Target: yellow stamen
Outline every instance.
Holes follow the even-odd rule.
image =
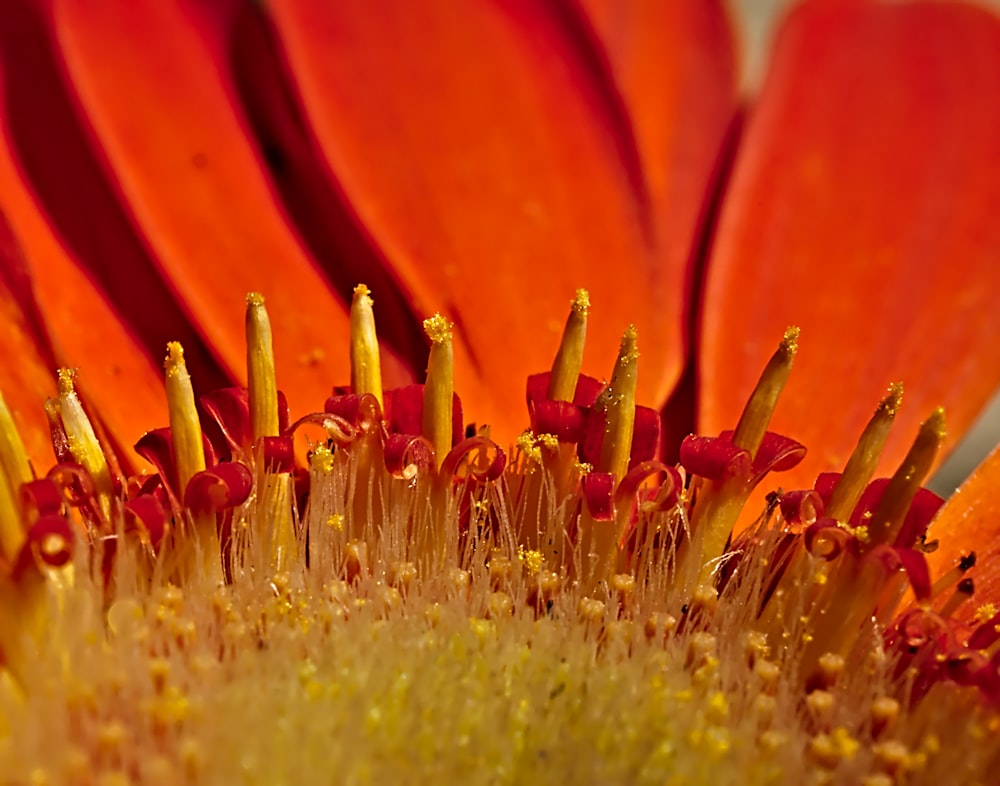
[[[373,313],[373,301],[366,285],[359,284],[355,287],[351,310],[351,333],[350,350],[352,391],[357,394],[372,394],[382,407],[383,403],[379,348]]]
[[[683,542],[679,550],[678,563],[683,567],[677,576],[688,591],[700,584],[711,584],[713,574],[751,490],[748,477],[736,476],[717,482],[705,482],[691,523],[692,537]],[[748,451],[753,458],[760,446],[781,393],[788,379],[796,352],[799,328],[788,327],[777,349],[770,359],[747,403],[732,437],[733,444]]]
[[[590,304],[589,293],[584,289],[579,289],[571,303],[571,309],[564,330],[560,346],[553,364],[548,391],[548,399],[566,401],[573,401],[582,363]]]
[[[247,364],[252,433],[254,442],[265,436],[277,436],[279,432],[277,386],[270,321],[261,294],[253,292],[247,295],[246,322]]]
[[[636,400],[638,356],[636,330],[633,324],[626,331],[621,341],[618,357],[610,382],[597,401],[597,408],[604,410],[606,419],[600,461],[597,470],[613,473],[619,482],[627,472],[633,438]]]
[[[858,503],[865,488],[873,476],[896,414],[902,402],[903,386],[899,383],[894,383],[880,403],[859,439],[858,443],[833,491],[826,514],[837,520],[847,520]]]
[[[23,544],[25,539],[19,493],[20,486],[31,480],[31,472],[26,453],[18,430],[2,394],[0,394],[0,554],[8,560],[13,560]]]
[[[258,476],[257,493],[256,519],[265,529],[263,533],[265,551],[271,568],[278,572],[288,570],[299,558],[293,510],[294,506],[294,482],[291,473],[269,473]]]
[[[206,463],[202,433],[195,402],[191,379],[184,360],[183,349],[179,342],[168,342],[165,363],[165,386],[175,462],[179,486],[177,492],[182,503],[187,486],[193,476],[206,469]],[[192,542],[182,538],[178,543],[178,547],[186,559],[193,563],[194,541],[198,543],[206,575],[212,581],[218,583],[222,578],[220,555],[220,547],[215,516],[210,513],[195,517],[192,523],[196,537]]]
[[[177,470],[179,485],[178,493],[182,500],[185,489],[193,476],[206,468],[201,426],[196,408],[192,384],[184,359],[183,349],[179,342],[168,342],[165,363],[165,384],[175,464]]]
[[[914,497],[929,473],[946,432],[944,410],[939,406],[921,426],[915,441],[898,469],[889,482],[868,526],[872,544],[891,543],[901,529],[907,512]],[[902,544],[908,547],[914,544]]]
[[[75,371],[61,368],[58,372],[59,392],[59,414],[68,439],[70,451],[75,459],[90,475],[94,482],[99,505],[106,519],[110,519],[113,486],[110,469],[93,427],[75,391],[74,384]]]
[[[24,445],[11,413],[1,393],[0,396],[0,468],[13,485],[17,487],[24,483],[30,482],[33,478],[29,461]]]
[[[751,458],[755,456],[765,433],[781,393],[788,379],[797,349],[797,342],[800,331],[798,327],[788,327],[778,348],[766,366],[742,414],[733,436],[733,444],[749,451]]]
[[[634,430],[638,363],[637,334],[634,325],[630,325],[623,336],[611,380],[596,402],[596,407],[605,413],[605,425],[598,471],[613,473],[617,485],[628,471]],[[617,511],[615,520],[607,522],[596,522],[587,514],[580,523],[582,556],[587,564],[591,582],[608,580],[615,569],[619,543],[624,530],[626,511]]]
[[[453,325],[439,313],[423,322],[424,329],[431,343],[423,401],[423,435],[434,447],[438,468],[451,448],[454,380],[452,338]]]

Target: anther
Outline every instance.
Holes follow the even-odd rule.
[[[638,358],[637,333],[634,326],[630,326],[623,335],[613,374],[607,388],[602,392],[595,405],[597,409],[603,409],[606,419],[598,471],[613,473],[617,481],[621,480],[627,472],[631,450],[635,415]]]
[[[76,392],[74,383],[75,371],[66,368],[58,370],[59,394],[59,414],[69,442],[70,451],[75,459],[90,475],[93,480],[101,510],[106,519],[110,519],[111,499],[113,492],[113,483],[109,466],[92,424],[89,419]]]
[[[350,314],[351,336],[350,343],[351,387],[354,394],[372,394],[382,408],[383,403],[380,356],[373,311],[373,303],[368,287],[362,283],[355,287]]]
[[[573,401],[582,363],[590,304],[589,293],[584,289],[579,289],[571,303],[571,309],[564,330],[560,346],[553,364],[548,391],[548,399],[560,401]]]
[[[892,543],[902,526],[907,512],[914,497],[929,473],[945,435],[944,409],[938,407],[921,426],[915,441],[898,469],[889,482],[868,526],[870,536],[869,547],[882,543]],[[903,547],[911,547],[913,543],[907,543]]]
[[[261,293],[251,292],[246,297],[246,334],[248,382],[251,416],[251,427],[254,442],[262,437],[277,436],[279,432],[278,405],[275,365],[270,322]]]
[[[434,449],[437,465],[439,469],[452,444],[452,422],[454,387],[454,364],[452,342],[453,325],[439,313],[423,322],[424,330],[431,342],[423,402],[423,435],[431,444]]]
[[[865,488],[874,474],[881,454],[890,432],[896,414],[902,402],[903,388],[902,383],[894,383],[880,403],[861,435],[856,446],[845,467],[844,471],[833,490],[826,514],[836,520],[847,520],[858,503]]]
[[[171,434],[179,485],[178,494],[183,501],[184,492],[192,477],[206,468],[203,439],[190,376],[187,370],[181,345],[177,342],[168,342],[165,363],[165,385]]]
[[[781,393],[788,379],[797,349],[797,342],[800,332],[798,327],[788,327],[776,351],[770,359],[746,405],[733,435],[733,444],[748,451],[751,456],[755,456],[769,424]]]

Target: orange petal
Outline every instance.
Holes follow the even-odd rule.
[[[673,313],[685,313],[684,332],[691,326],[698,304],[685,297],[694,259],[711,203],[711,195],[720,174],[737,111],[736,76],[732,34],[723,5],[716,0],[628,0],[583,0],[583,5],[611,67],[611,73],[630,118],[652,206],[661,262],[651,296]]]
[[[36,468],[43,471],[52,463],[52,449],[48,437],[48,428],[43,406],[44,399],[56,394],[51,355],[31,309],[24,307],[24,289],[13,280],[17,275],[19,248],[2,211],[0,203],[0,342],[6,362],[0,363],[0,389],[24,442],[27,451]]]
[[[491,421],[500,440],[510,438],[526,424],[523,381],[528,373],[549,368],[557,348],[566,305],[576,287],[588,287],[595,301],[586,367],[599,371],[616,355],[618,339],[626,321],[636,322],[644,358],[640,396],[661,403],[680,370],[679,298],[655,305],[652,286],[657,276],[647,199],[627,121],[589,42],[555,5],[524,0],[505,3],[399,2],[375,10],[370,3],[292,0],[269,6],[300,102],[332,181],[345,193],[359,225],[372,237],[420,315],[440,311],[456,322],[456,386],[472,419]]]
[[[6,124],[0,126],[0,222],[5,216],[12,229],[0,228],[10,234],[0,261],[9,280],[14,279],[21,286],[3,296],[4,319],[0,320],[7,334],[3,340],[6,356],[18,362],[3,364],[5,375],[0,387],[15,413],[19,428],[38,471],[45,472],[53,457],[43,405],[45,398],[56,394],[55,365],[79,366],[78,388],[100,417],[116,448],[130,446],[150,424],[166,417],[160,374],[76,261],[71,258],[53,234],[47,219],[42,215],[16,164]],[[30,323],[25,321],[24,314],[34,314]]]
[[[90,140],[82,130],[52,52],[51,43],[40,15],[41,4],[30,0],[14,0],[0,5],[0,56],[4,78],[4,99],[2,105],[5,141],[17,180],[14,190],[28,188],[44,215],[41,224],[49,224],[69,253],[93,283],[116,305],[119,314],[139,341],[157,357],[168,339],[183,341],[191,361],[208,382],[221,383],[224,379],[151,264],[142,240],[135,233],[120,208],[114,187],[106,182],[89,149]],[[39,283],[58,287],[63,281],[55,271],[33,270]],[[29,245],[39,224],[21,227],[19,219],[14,229],[23,245]],[[71,298],[75,293],[67,285],[64,297]],[[35,265],[35,252],[29,250],[29,261]]]
[[[393,348],[414,370],[427,368],[428,346],[419,317],[411,312],[408,300],[398,287],[396,276],[358,225],[344,196],[325,174],[315,152],[315,146],[283,74],[284,67],[263,8],[256,4],[242,3],[231,19],[231,55],[232,75],[255,137],[259,140],[281,199],[303,240],[338,293],[352,293],[357,282],[364,282],[377,297],[375,316],[380,342]]]
[[[975,551],[977,555],[977,566],[972,574],[975,582],[975,603],[1000,603],[1000,447],[998,447],[973,473],[940,510],[928,531],[928,539],[940,540],[939,548],[927,557],[934,576],[950,569],[962,555]]]
[[[5,134],[0,131],[0,211],[7,215],[20,240],[19,247],[10,246],[4,254],[3,266],[20,265],[32,279],[32,288],[16,299],[39,313],[34,331],[36,344],[47,349],[32,351],[26,347],[25,323],[9,310],[16,307],[14,294],[5,294],[3,307],[9,311],[2,322],[9,335],[3,340],[9,357],[17,357],[17,363],[2,364],[14,378],[0,382],[0,388],[21,414],[19,428],[39,472],[44,472],[52,461],[52,450],[43,407],[44,399],[55,394],[55,365],[79,367],[78,389],[99,417],[127,466],[131,465],[130,447],[150,426],[167,421],[161,374],[86,273],[55,238],[15,168]],[[22,349],[14,349],[10,342],[20,342]]]
[[[792,14],[777,40],[772,67],[748,127],[723,208],[708,277],[701,351],[702,427],[711,434],[736,422],[747,394],[786,325],[802,326],[801,352],[771,427],[807,444],[811,453],[785,487],[808,485],[819,470],[842,467],[863,426],[889,383],[903,379],[908,394],[881,468],[892,472],[923,418],[938,404],[946,406],[953,445],[1000,382],[995,343],[1000,329],[1000,222],[996,218],[1000,187],[994,164],[1000,158],[1000,24],[990,13],[957,4],[805,3]]]
[[[264,293],[274,326],[279,379],[294,412],[312,411],[321,405],[332,385],[348,379],[348,308],[332,291],[290,226],[235,101],[233,87],[227,76],[224,4],[186,3],[121,3],[116,0],[52,0],[51,23],[68,76],[105,161],[136,226],[151,249],[164,278],[179,297],[194,324],[232,376],[244,380],[243,293],[254,289]],[[385,358],[388,377],[406,378],[410,375]]]

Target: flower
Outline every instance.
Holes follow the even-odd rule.
[[[234,761],[252,781],[294,777],[287,749],[296,739],[337,740],[336,761],[359,779],[390,748],[386,771],[518,780],[531,771],[574,772],[575,747],[587,744],[596,780],[691,778],[717,770],[797,783],[806,769],[848,782],[988,771],[992,753],[955,738],[996,729],[993,613],[960,611],[970,595],[968,538],[952,531],[967,513],[986,518],[995,459],[941,515],[942,556],[928,558],[925,530],[937,503],[918,488],[946,436],[936,410],[909,449],[888,443],[885,462],[904,464],[888,483],[869,483],[899,397],[890,391],[841,477],[814,480],[817,468],[842,467],[867,414],[849,410],[837,424],[814,413],[866,407],[899,374],[919,397],[944,401],[960,431],[999,381],[990,360],[998,235],[986,209],[996,187],[977,162],[996,158],[995,110],[967,99],[996,87],[996,20],[965,6],[806,3],[789,19],[739,145],[728,29],[719,6],[699,1],[633,10],[619,4],[402,5],[373,25],[370,7],[287,1],[262,11],[238,2],[135,7],[109,2],[10,3],[0,39],[5,87],[1,203],[24,254],[5,253],[5,336],[23,359],[2,369],[21,430],[8,421],[5,618],[6,719],[29,720],[11,760],[28,771],[45,745],[23,744],[44,719],[63,748],[54,769],[31,777],[232,780]],[[546,389],[528,387],[534,432],[519,439],[511,464],[485,431],[462,441],[451,382],[500,438],[513,436],[520,376],[548,366],[551,301],[584,273],[598,307],[634,318],[643,343],[643,374],[637,374],[636,330],[627,331],[608,387],[577,381],[580,345],[565,339],[573,371],[554,367]],[[122,487],[110,448],[130,445],[130,430],[164,413],[149,352],[172,331],[205,388],[246,376],[250,392],[216,399],[205,443],[180,350],[169,352],[167,398],[173,445],[156,478]],[[48,416],[60,465],[33,484],[25,455],[43,455],[28,413],[55,359],[80,365],[83,398],[102,419],[96,434],[67,374]],[[775,404],[796,350],[788,333],[736,422],[761,357],[758,335],[775,336],[791,320],[817,337],[786,421]],[[736,533],[736,518],[765,472],[799,466],[801,493],[774,493],[758,526]],[[348,313],[346,290],[361,275],[380,293],[382,360]],[[231,295],[238,289],[264,289],[277,322],[278,378],[260,298],[250,299],[247,371]],[[389,387],[411,380],[426,358],[415,319],[434,310],[427,386],[389,394],[368,372],[381,366]],[[677,450],[685,473],[657,460],[643,399],[662,406],[670,391],[664,448]],[[308,483],[292,471],[290,432],[312,425],[332,444],[311,449]],[[296,415],[316,408],[338,373],[354,390],[288,428],[274,383],[283,382]],[[246,750],[219,720],[240,706],[250,713],[238,736],[278,724]],[[351,364],[320,349],[353,323]],[[701,432],[736,431],[685,440],[696,373]],[[602,327],[588,337],[594,356],[611,356],[617,337]],[[844,340],[871,349],[875,373],[843,351]],[[926,718],[931,707],[946,707],[966,725]],[[993,585],[993,543],[976,571]],[[799,443],[767,429],[822,447],[810,466]],[[856,310],[865,294],[876,300],[878,320]],[[455,723],[433,727],[434,708],[446,708]]]

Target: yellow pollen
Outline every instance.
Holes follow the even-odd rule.
[[[531,549],[527,549],[523,546],[519,546],[518,551],[518,558],[528,573],[535,574],[539,572],[544,565],[544,555],[539,551]]]
[[[590,296],[588,290],[581,288],[576,291],[575,297],[571,300],[571,310],[584,317],[589,316],[589,310],[591,306]]]
[[[438,344],[452,341],[453,324],[440,314],[435,315],[423,321],[424,331],[433,344]]]

